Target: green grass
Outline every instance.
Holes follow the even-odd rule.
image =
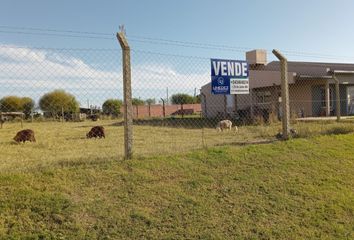
[[[274,142],[274,136],[281,128],[280,124],[240,127],[238,132],[218,132],[211,128],[193,128],[190,121],[180,121],[174,126],[148,126],[149,122],[134,127],[134,139],[135,159],[123,162],[123,128],[113,121],[65,123],[54,122],[26,123],[24,127],[35,130],[37,143],[16,144],[11,140],[20,128],[20,123],[7,123],[0,131],[0,239],[138,239],[142,238],[161,239],[227,239],[231,238],[262,239],[306,239],[311,238],[354,239],[354,126],[352,121],[311,123],[293,123],[299,138],[286,142]],[[86,132],[96,123],[105,126],[108,138],[99,140],[89,140],[85,138]],[[261,141],[268,141],[274,143],[250,145]],[[206,146],[211,148],[198,151]]]
[[[187,129],[139,126],[135,128],[135,138],[139,145],[139,153],[133,160],[123,161],[119,156],[123,148],[122,142],[123,130],[109,121],[100,123],[107,127],[107,140],[84,140],[85,133],[93,123],[36,123],[24,125],[36,131],[38,143],[17,145],[10,141],[19,126],[15,124],[4,125],[4,129],[0,130],[0,239],[144,239],[334,239],[354,239],[354,135],[351,130],[352,123],[299,124],[295,125],[302,137],[285,142],[274,142],[270,144],[239,146],[239,143],[250,142],[260,139],[273,139],[273,134],[279,130],[279,125],[251,127],[241,127],[239,133],[218,133],[213,129],[205,129],[204,138],[209,146],[225,143],[232,143],[236,146],[211,147],[203,150],[192,150],[202,146],[200,129]],[[155,154],[141,158],[142,153]],[[168,152],[157,156],[157,151]],[[174,140],[166,141],[167,136]],[[160,149],[156,148],[160,140]]]
[[[48,166],[65,164],[65,162],[82,161],[105,161],[106,158],[118,160],[123,158],[124,143],[123,138],[123,126],[113,121],[106,120],[98,122],[85,122],[73,123],[47,122],[25,123],[24,128],[34,129],[37,142],[35,143],[16,144],[12,139],[21,128],[20,123],[5,123],[3,129],[0,129],[0,147],[2,154],[2,159],[0,162],[0,171],[11,171],[15,170],[22,171],[33,168],[39,168]],[[213,128],[185,128],[180,125],[174,126],[157,126],[139,125],[134,127],[134,154],[138,156],[155,155],[168,153],[185,152],[196,149],[200,149],[204,146],[209,146],[222,145],[228,143],[255,141],[266,139],[274,139],[274,136],[278,130],[279,125],[270,127],[266,126],[248,127],[242,127],[238,133],[233,132],[227,132],[219,133]],[[86,133],[96,124],[104,125],[106,132],[106,139],[96,140],[92,139],[90,140],[86,139]]]
[[[105,120],[98,122],[63,123],[57,122],[24,123],[24,128],[32,128],[35,132],[37,143],[16,144],[12,139],[21,128],[20,123],[5,123],[4,128],[0,130],[0,148],[2,155],[0,163],[0,171],[25,171],[29,169],[65,164],[66,162],[81,161],[103,161],[107,158],[117,160],[123,159],[124,141],[123,125],[111,120]],[[159,122],[160,126],[156,126],[156,120],[152,120],[152,127],[145,122],[144,125],[136,125],[133,132],[134,142],[134,156],[151,156],[163,154],[186,152],[197,149],[228,144],[243,145],[274,141],[277,133],[281,131],[281,123],[268,125],[254,126],[240,126],[237,133],[233,131],[219,132],[210,127],[201,128],[203,123],[196,121],[193,128],[193,122],[178,119],[173,121]],[[298,137],[310,137],[323,134],[334,134],[354,132],[354,122],[299,123],[291,124],[298,132]],[[103,125],[106,129],[107,138],[99,140],[87,140],[85,136],[92,126],[97,124]]]

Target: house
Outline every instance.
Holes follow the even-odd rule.
[[[292,117],[306,117],[327,116],[334,115],[336,111],[336,103],[335,84],[334,73],[339,82],[341,116],[354,115],[354,64],[334,63],[300,62],[288,62],[288,74],[289,92],[290,112]],[[276,116],[280,117],[282,113],[281,104],[281,88],[280,61],[274,61],[267,63],[267,54],[265,50],[254,50],[246,53],[246,59],[249,64],[249,86],[250,90],[249,94],[235,95],[215,95],[211,93],[211,82],[201,87],[201,102],[203,116],[208,118],[223,117],[247,117],[252,118],[256,115],[268,115],[272,113]]]
[[[96,107],[90,106],[90,108],[86,108],[82,107],[79,108],[79,114],[76,118],[82,119],[83,120],[88,119],[86,118],[93,120],[91,121],[95,121],[99,120],[100,116],[102,113],[101,109],[100,108],[95,106]]]

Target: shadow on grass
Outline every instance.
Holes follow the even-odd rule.
[[[216,125],[219,120],[220,119],[216,119],[194,118],[189,118],[185,117],[187,118],[176,118],[154,119],[137,119],[133,120],[133,124],[139,126],[148,126],[159,127],[180,128],[192,129],[209,128],[215,128]],[[112,126],[123,126],[125,122],[118,122],[111,125]]]
[[[275,139],[267,139],[263,140],[257,140],[251,141],[239,142],[235,142],[224,144],[217,144],[213,146],[228,146],[226,145],[233,146],[241,146],[258,145],[269,144],[280,141],[281,140]]]
[[[349,134],[354,133],[354,124],[350,124],[344,123],[346,124],[340,125],[328,126],[323,124],[321,125],[313,125],[313,124],[299,128],[299,131],[296,137],[297,138],[309,138],[322,135],[334,135]]]
[[[67,137],[69,138],[65,138],[65,140],[84,140],[88,138],[85,137]]]
[[[324,131],[323,134],[328,135],[334,135],[345,134],[349,134],[354,132],[354,128],[352,127],[346,126],[342,126],[344,127],[335,127]]]

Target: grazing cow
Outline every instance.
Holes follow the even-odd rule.
[[[23,130],[17,133],[15,137],[13,139],[18,143],[22,142],[25,143],[27,141],[32,142],[36,142],[35,136],[34,135],[34,131],[30,129],[25,129],[27,130]]]
[[[105,138],[105,131],[103,126],[96,126],[92,128],[86,135],[87,138]]]
[[[229,120],[223,120],[219,122],[218,121],[216,128],[219,131],[223,131],[224,129],[227,130],[225,129],[231,130],[232,128],[232,122]],[[235,126],[235,130],[237,133],[238,129],[237,126]]]

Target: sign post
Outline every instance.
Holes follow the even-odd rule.
[[[249,94],[249,69],[247,61],[233,60],[211,59],[211,72],[212,90],[212,94],[220,94],[224,95],[235,94]]]

